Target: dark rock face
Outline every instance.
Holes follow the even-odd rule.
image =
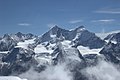
[[[85,58],[86,64],[87,66],[96,65],[98,61],[98,59],[99,59],[97,54],[89,54],[82,56]]]
[[[113,41],[120,42],[120,32],[118,33],[109,34],[104,40],[108,40]]]
[[[63,36],[65,40],[69,40],[74,42],[72,43],[75,43],[75,46],[81,45],[84,46],[92,48],[90,49],[95,48],[101,48],[105,43],[106,42],[102,40],[93,33],[90,32],[83,27],[85,26],[81,26],[77,28],[76,29],[71,31],[59,28],[60,27],[56,26],[54,27],[46,33],[41,37],[41,42],[44,42],[49,41],[53,39],[51,36],[52,35],[53,35],[57,36],[53,38],[55,39],[60,38],[61,34]]]
[[[62,51],[58,46],[51,55],[53,56],[57,56],[54,58],[53,59],[53,64],[56,65],[59,63],[57,62],[61,63],[65,61],[64,58],[64,56]]]
[[[114,63],[118,63],[116,64],[120,63],[120,32],[118,33],[109,34],[104,40],[109,40],[108,44],[106,44],[102,50],[99,52],[104,55],[108,61],[110,61]],[[113,42],[111,41],[115,41],[115,43]]]
[[[6,33],[0,41],[0,51],[8,51],[12,49],[12,47],[13,49],[16,44],[16,42],[7,34]]]
[[[74,41],[76,45],[81,45],[87,47],[89,47],[90,49],[99,48],[100,48],[106,43],[98,37],[93,33],[90,32],[86,30],[84,31],[83,31],[79,37]]]
[[[120,63],[120,43],[115,44],[110,42],[99,52],[104,55],[108,61],[110,61],[114,63]]]
[[[15,72],[16,75],[26,71],[29,70],[30,66],[32,66],[33,63],[32,62],[33,59],[32,58],[33,54],[34,56],[34,52],[30,51],[20,48],[14,48],[12,51],[7,54],[2,58],[2,62],[6,63],[4,64],[0,64],[2,65],[0,69],[1,71],[0,75],[7,75],[14,74]]]
[[[66,40],[72,40],[70,36],[70,35],[72,32],[71,31],[60,28],[57,26],[54,27],[43,35],[41,38],[42,42],[51,41],[49,40],[54,39],[50,36],[53,35],[55,35],[57,39],[58,38],[61,36],[61,35],[65,37]],[[72,35],[71,34],[71,36],[72,36]]]
[[[33,54],[34,56],[34,52],[30,51],[31,50],[27,50],[20,48],[15,48],[10,52],[3,58],[3,62],[12,63],[13,63],[18,60],[21,61],[19,60],[25,61],[29,61],[32,57]]]

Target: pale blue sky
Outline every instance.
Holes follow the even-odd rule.
[[[50,27],[56,24],[63,28],[67,29],[71,29],[76,27],[79,26],[83,25],[89,30],[93,32],[100,32],[104,29],[106,32],[120,29],[120,0],[0,0],[0,35],[2,35],[5,33],[15,33],[19,31],[21,32],[28,33],[30,32],[34,34],[40,35],[48,30],[49,28]]]

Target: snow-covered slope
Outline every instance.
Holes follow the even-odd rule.
[[[101,55],[99,53],[102,49],[103,48],[95,49],[90,49],[87,47],[81,46],[79,46],[77,47],[80,52],[82,55],[90,54],[94,54]]]
[[[45,48],[45,44],[40,44],[35,47],[34,50],[35,53],[47,53],[51,54],[53,52],[52,48],[57,44],[51,44],[51,43],[46,47]]]
[[[31,44],[35,43],[34,39],[35,40],[35,38],[33,39],[26,40],[23,42],[19,42],[18,41],[17,46],[14,47],[20,47],[26,49],[28,49],[28,45]]]
[[[18,77],[14,76],[0,76],[0,80],[28,80],[26,79],[22,79]]]
[[[10,51],[0,51],[0,53],[2,53],[6,54]]]

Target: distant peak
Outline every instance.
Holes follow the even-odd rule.
[[[30,33],[25,34],[28,35],[34,36],[34,34]]]
[[[15,34],[16,36],[21,37],[24,35],[23,33],[19,32]]]
[[[76,30],[79,32],[79,31],[83,31],[86,30],[84,26],[80,26],[75,29]]]
[[[53,27],[59,28],[58,25],[56,25]]]
[[[22,35],[22,33],[20,32],[15,33],[18,35]]]
[[[86,28],[84,26],[79,26],[78,29]]]
[[[51,28],[54,29],[60,28],[56,25]]]
[[[4,34],[3,38],[10,37],[9,34]]]
[[[53,31],[56,31],[60,29],[63,29],[61,28],[56,25],[50,29]]]

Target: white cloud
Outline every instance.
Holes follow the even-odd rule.
[[[67,68],[65,64],[59,64],[61,65],[52,66],[48,66],[45,70],[40,73],[39,73],[35,71],[33,71],[35,70],[31,68],[29,71],[20,75],[19,76],[19,77],[28,79],[29,80],[73,80],[72,74]]]
[[[98,64],[98,65],[86,68],[86,69],[82,71],[85,76],[89,78],[89,80],[119,80],[120,78],[120,71],[118,70],[116,65],[114,65],[111,63],[104,61],[100,61]]]
[[[93,20],[90,22],[102,22],[107,23],[114,22],[116,20],[114,19],[103,19],[99,20]]]
[[[105,8],[101,9],[93,12],[97,13],[101,13],[110,14],[120,14],[120,8]]]
[[[30,26],[32,24],[26,23],[20,23],[17,25],[22,26]]]
[[[82,20],[71,20],[73,21],[69,21],[69,23],[74,24],[79,23],[84,21]]]

